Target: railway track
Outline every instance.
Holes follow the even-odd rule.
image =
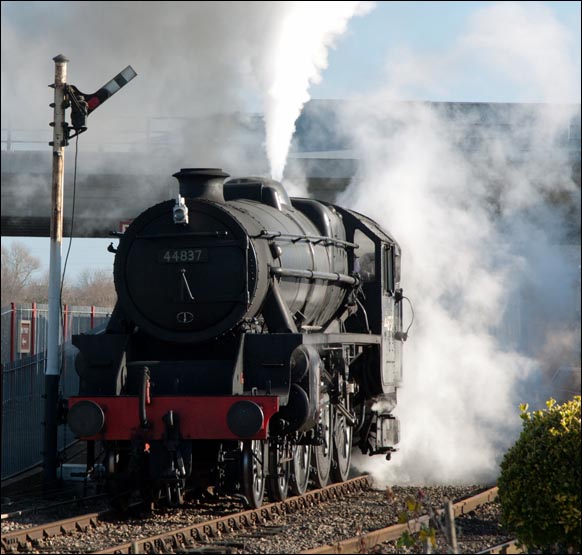
[[[96,527],[101,519],[107,512],[102,513],[91,513],[53,522],[2,534],[1,545],[3,553],[14,553],[26,548],[36,541],[42,539],[50,538],[59,535],[67,534],[73,531],[85,531],[90,527]]]
[[[106,511],[89,513],[69,518],[17,530],[11,532],[3,533],[0,544],[3,553],[8,553],[17,552],[26,548],[36,541],[70,533],[74,531],[85,531],[90,527],[96,527],[103,518],[109,515],[111,511]]]
[[[87,514],[5,534],[2,538],[2,552],[125,553],[281,553],[400,553],[394,542],[406,531],[412,532],[430,521],[428,515],[403,523],[382,528],[379,522],[394,523],[403,500],[414,494],[414,488],[394,488],[396,499],[381,491],[370,489],[368,478],[362,477],[309,492],[303,496],[290,498],[285,502],[269,504],[255,510],[240,511],[240,502],[216,503],[204,503],[196,508],[192,506],[185,509],[182,519],[193,523],[183,526],[174,520],[156,528],[148,526],[146,518],[120,519],[110,511]],[[463,519],[483,519],[483,512],[494,512],[497,489],[492,488],[473,496],[475,487],[457,493],[446,487],[423,489],[427,496],[427,506],[438,507],[443,495],[453,500],[469,495],[453,507],[458,529],[464,529]],[[509,542],[507,537],[490,535],[489,545],[500,544],[485,549],[488,543],[477,535],[464,538],[464,553],[520,553],[514,542]],[[335,521],[347,524],[334,529],[326,525],[326,514],[333,514]],[[176,511],[154,515],[158,522],[168,520]],[[125,534],[114,535],[116,529],[127,529]]]
[[[381,544],[387,542],[397,540],[406,532],[414,533],[419,531],[424,526],[428,526],[430,519],[429,515],[425,515],[410,520],[406,523],[392,525],[378,530],[355,536],[339,542],[318,547],[308,550],[302,551],[303,554],[333,554],[356,553],[368,553]],[[458,517],[473,511],[478,507],[484,504],[489,503],[496,499],[498,488],[495,487],[454,504],[453,505],[454,516]]]
[[[271,521],[278,516],[297,512],[312,506],[324,503],[369,488],[371,483],[368,477],[364,476],[308,492],[301,496],[289,498],[285,501],[265,505],[258,509],[232,513],[227,515],[174,529],[158,534],[117,545],[94,552],[97,553],[148,553],[168,551],[200,542],[206,542],[218,538],[227,533],[248,528]],[[112,510],[99,513],[91,513],[3,534],[1,542],[2,553],[15,553],[26,549],[36,542],[57,536],[78,532],[86,532],[92,528],[98,528],[103,521],[111,516]]]

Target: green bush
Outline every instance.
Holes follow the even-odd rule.
[[[531,549],[559,552],[576,550],[580,553],[581,531],[580,490],[581,486],[581,397],[577,396],[560,406],[552,398],[546,403],[547,409],[529,413],[527,405],[520,406],[523,429],[515,445],[506,453],[501,465],[501,472],[498,482],[502,521],[506,528],[516,535],[517,539]]]

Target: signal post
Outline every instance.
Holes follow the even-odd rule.
[[[47,358],[45,376],[44,436],[43,447],[43,479],[46,484],[55,481],[58,462],[57,436],[59,411],[60,351],[59,343],[61,332],[60,320],[61,316],[61,250],[63,233],[64,175],[64,150],[70,139],[87,130],[86,124],[88,115],[124,86],[137,75],[131,66],[128,66],[94,93],[90,94],[81,93],[75,86],[67,84],[67,64],[69,60],[63,54],[53,58],[55,65],[55,83],[49,86],[54,87],[54,121],[50,124],[53,128],[53,141],[49,144],[53,147],[52,170],[50,245],[49,288],[48,301],[49,301]],[[66,121],[66,109],[71,106],[71,126]]]
[[[67,143],[68,129],[65,119],[66,102],[67,58],[61,54],[53,58],[55,65],[54,98],[53,142],[51,204],[50,249],[48,307],[48,329],[47,362],[45,377],[45,389],[43,463],[43,478],[46,483],[56,480],[57,460],[57,410],[60,373],[59,352],[61,301],[60,295],[61,283],[61,251],[63,232],[64,148]]]

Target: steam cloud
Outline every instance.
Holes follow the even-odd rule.
[[[120,142],[128,140],[127,129],[140,130],[144,116],[158,117],[152,124],[160,128],[161,145],[173,152],[173,164],[234,167],[241,173],[267,173],[263,130],[257,128],[256,118],[246,115],[264,109],[266,132],[266,150],[273,178],[281,179],[296,119],[308,97],[308,86],[319,81],[321,71],[327,67],[327,52],[346,29],[352,15],[368,13],[373,4],[364,2],[143,2],[65,2],[57,7],[54,2],[3,2],[2,10],[2,125],[45,130],[50,114],[47,105],[51,99],[45,85],[53,81],[52,56],[62,52],[69,57],[69,81],[85,92],[93,92],[129,63],[138,73],[138,78],[89,118],[90,132],[83,138],[95,142]],[[185,127],[176,127],[176,118],[189,118]]]
[[[49,148],[52,93],[46,86],[54,80],[53,56],[60,53],[69,57],[68,82],[90,94],[130,63],[139,76],[88,118],[89,131],[80,138],[81,174],[154,176],[156,183],[181,167],[221,167],[235,176],[282,174],[295,121],[308,97],[308,84],[317,82],[327,63],[327,52],[345,30],[350,16],[368,12],[373,4],[361,2],[126,2],[2,2],[2,127],[13,129],[13,139],[34,139],[46,153],[46,167],[50,167]],[[103,200],[102,211],[115,220],[131,218],[136,193],[144,206],[175,195],[175,185],[170,177],[153,190],[148,180],[139,179],[139,190],[129,182],[112,188],[109,201]],[[50,198],[50,180],[33,189],[28,174],[13,191],[22,197],[13,201],[18,205],[30,204],[32,198]],[[284,183],[292,195],[307,196],[306,182],[296,174]],[[73,157],[66,154],[66,191],[70,191]],[[77,198],[81,202],[93,193],[81,184]],[[104,150],[104,155],[83,156],[87,151]],[[77,210],[77,232],[80,228],[82,213]],[[90,205],[102,207],[93,198]],[[68,201],[64,213],[71,214]]]
[[[338,202],[371,216],[392,232],[403,248],[403,288],[414,304],[415,322],[405,349],[404,387],[399,391],[398,415],[402,422],[402,448],[388,465],[377,458],[357,457],[356,465],[372,472],[380,483],[480,483],[497,478],[499,459],[520,428],[517,406],[522,401],[544,401],[541,377],[545,364],[533,345],[549,343],[561,358],[579,366],[579,334],[563,328],[577,319],[573,305],[579,284],[579,248],[563,246],[570,231],[580,224],[580,188],[571,181],[571,160],[548,158],[548,152],[557,153],[558,130],[568,129],[569,119],[580,106],[532,105],[507,111],[501,122],[511,126],[509,134],[491,121],[479,121],[475,111],[454,115],[421,103],[398,103],[421,83],[431,93],[444,90],[443,72],[426,73],[427,61],[411,55],[388,66],[388,85],[373,96],[355,101],[344,113],[345,127],[354,131],[354,141],[361,160],[359,175]],[[486,59],[504,75],[520,77],[532,93],[546,102],[581,101],[571,76],[577,74],[565,48],[567,34],[547,8],[502,2],[481,10],[453,52],[442,53],[443,60],[460,65],[471,59]],[[525,341],[520,335],[522,317],[525,323],[535,321],[538,336]],[[549,283],[559,284],[548,292]]]
[[[80,136],[80,185],[77,200],[92,194],[82,183],[84,174],[154,176],[157,183],[164,174],[173,187],[165,193],[166,183],[160,183],[155,191],[141,178],[111,187],[114,199],[103,213],[119,220],[134,216],[136,195],[144,205],[174,196],[176,189],[169,176],[181,167],[221,167],[230,172],[265,174],[268,167],[262,143],[263,132],[249,114],[260,109],[256,80],[252,74],[251,62],[266,47],[263,29],[274,23],[282,7],[276,3],[204,2],[2,2],[2,128],[12,127],[16,139],[23,136],[21,129],[33,130],[24,135],[45,142],[37,146],[48,153],[52,92],[46,85],[54,81],[53,56],[62,53],[69,58],[68,81],[87,93],[94,92],[129,63],[139,75],[88,118],[88,132]],[[69,194],[73,155],[70,147],[65,155],[66,169],[65,191]],[[50,179],[46,179],[44,194],[38,198],[50,198]],[[28,187],[18,188],[28,200]],[[102,149],[104,154],[85,154]],[[65,214],[70,215],[70,207],[65,205]],[[148,131],[151,144],[145,144]]]

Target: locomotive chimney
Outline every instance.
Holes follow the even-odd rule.
[[[179,191],[181,196],[185,198],[198,198],[217,202],[224,203],[223,187],[224,181],[230,175],[217,168],[183,168],[178,172],[172,175],[179,180]]]

